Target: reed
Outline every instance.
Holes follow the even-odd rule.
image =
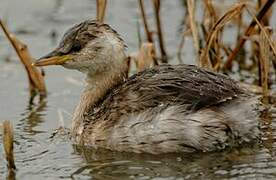
[[[153,52],[152,50],[153,57],[155,64],[158,64],[157,58],[156,51],[154,43],[153,34],[151,30],[150,31],[147,19],[146,12],[145,14],[144,2],[143,0],[139,0],[138,3],[139,3],[139,7],[141,14],[142,21],[144,26],[145,34],[146,32],[147,42],[152,43],[153,47]],[[163,59],[160,59],[164,62],[167,62],[167,58]],[[161,30],[161,25],[160,20],[159,18],[160,28]],[[162,37],[162,29],[160,32],[160,33]],[[139,43],[142,45],[142,42]],[[158,23],[157,21],[157,25],[158,27]],[[138,47],[141,48],[141,46]]]
[[[201,26],[203,33],[203,38],[205,42],[209,39],[208,38],[209,34],[213,31],[211,31],[218,19],[219,18],[218,13],[215,9],[214,4],[212,0],[205,0],[203,1],[204,7],[204,14]],[[222,59],[221,50],[225,50],[224,46],[222,42],[222,34],[224,29],[224,25],[218,32],[217,35],[214,40],[214,43],[211,44],[209,54],[210,59],[210,63],[212,64],[214,70],[218,71],[219,70],[222,63]],[[199,65],[203,65],[201,64],[199,63]]]
[[[137,21],[137,33],[138,43],[138,47],[141,47],[142,42],[142,38],[141,34],[140,25],[139,21]]]
[[[210,59],[210,54],[209,54],[212,44],[216,42],[215,41],[217,38],[219,32],[228,22],[241,13],[242,9],[246,6],[245,5],[244,3],[238,3],[231,8],[220,18],[217,21],[211,29],[209,33],[208,32],[208,37],[207,39],[205,48],[202,48],[199,62],[201,67],[209,68],[212,69],[213,67],[213,66]]]
[[[181,34],[181,39],[177,53],[178,59],[181,59],[181,51],[184,45],[185,37],[190,36],[193,40],[193,45],[196,53],[195,54],[198,58],[198,65],[202,67],[211,69],[216,71],[229,72],[231,68],[229,59],[236,58],[237,65],[235,71],[237,74],[239,70],[245,70],[252,74],[259,66],[259,76],[261,88],[263,88],[263,96],[269,96],[270,77],[270,72],[271,68],[268,64],[272,63],[276,73],[276,56],[275,51],[276,49],[274,36],[265,30],[270,28],[269,23],[271,18],[272,10],[271,6],[275,1],[263,0],[257,1],[257,7],[259,7],[257,13],[253,13],[252,7],[256,7],[256,3],[251,1],[241,1],[233,4],[230,8],[223,9],[222,5],[218,3],[220,1],[208,0],[201,1],[204,8],[204,14],[201,21],[195,18],[195,12],[198,11],[198,6],[195,5],[193,0],[186,0],[188,1],[183,1],[186,14],[184,16],[184,24],[183,29],[187,29]],[[225,44],[223,41],[224,33],[229,27],[237,29],[236,44],[235,48],[231,50],[231,44]],[[243,47],[243,43],[249,39],[251,44],[255,44],[259,47],[250,50],[246,47]],[[252,18],[252,19],[249,25],[245,25],[244,12],[247,12]],[[253,59],[249,59],[250,55],[252,55]],[[265,42],[267,46],[263,46]],[[250,87],[254,87],[252,83]],[[200,23],[200,29],[198,28]]]
[[[268,26],[264,28],[263,24],[267,24],[268,23],[263,23],[259,21],[257,17],[253,14],[251,9],[248,6],[247,8],[248,13],[252,16],[253,20],[254,19],[260,30],[259,45],[259,73],[260,85],[262,86],[263,92],[263,99],[264,103],[268,103],[268,89],[269,69],[269,61],[270,57],[269,55],[271,50],[274,55],[274,58],[271,58],[272,63],[274,66],[274,70],[276,70],[275,68],[276,54],[276,48],[275,43],[272,38],[272,32]]]
[[[182,50],[184,46],[186,37],[191,34],[191,30],[189,26],[189,20],[187,7],[187,3],[186,1],[182,1],[184,2],[183,7],[184,5],[184,11],[185,13],[183,19],[183,24],[181,24],[181,28],[183,29],[181,33],[181,37],[179,38],[181,38],[178,48],[177,53],[177,57],[179,61],[179,63],[183,63],[184,62],[182,58]]]
[[[182,50],[184,46],[185,42],[185,40],[186,36],[187,36],[191,33],[190,29],[182,33],[181,34],[181,40],[178,47],[177,53],[177,57],[179,61],[179,63],[183,63],[182,56]]]
[[[232,62],[235,58],[237,55],[239,51],[243,46],[246,40],[245,38],[240,38],[236,46],[233,51],[233,52],[228,58],[224,66],[225,69],[230,69],[232,66]],[[269,10],[275,1],[276,0],[267,0],[266,2],[257,14],[256,18],[257,18],[258,21],[260,21],[264,18],[266,14]],[[256,26],[257,22],[257,21],[253,18],[250,24],[245,31],[243,37],[245,37],[250,36],[253,31],[255,26]]]
[[[98,0],[96,1],[97,9],[96,19],[101,22],[104,22],[106,8],[107,2],[107,0]]]
[[[208,18],[209,20],[208,27],[209,25],[208,29],[211,29],[215,23],[218,19],[218,15],[213,4],[213,1],[211,0],[205,0],[203,1],[205,9],[203,18],[204,18],[203,20],[203,24],[205,24],[207,20]]]
[[[259,41],[260,49],[260,57],[259,55],[260,64],[261,78],[260,76],[261,82],[263,93],[264,98],[267,97],[268,97],[268,84],[269,66],[269,43],[267,38],[266,37],[265,32],[268,33],[268,29],[266,28],[264,28],[264,31],[261,31],[260,38],[260,43]]]
[[[147,43],[142,43],[141,47],[138,53],[134,54],[135,55],[130,56],[132,61],[134,61],[136,67],[136,71],[139,72],[151,67],[153,67],[155,64],[153,56],[153,44],[151,43],[145,42]]]
[[[249,13],[252,17],[260,29],[263,34],[263,35],[267,41],[275,57],[276,57],[276,49],[275,42],[267,32],[259,20],[257,16],[256,16],[252,13],[252,9],[251,11],[248,7],[246,8]]]
[[[9,31],[1,19],[0,20],[0,25],[4,33],[15,50],[21,62],[24,66],[28,76],[29,84],[29,89],[31,97],[32,100],[37,93],[37,91],[40,95],[40,99],[42,99],[47,96],[46,95],[46,87],[44,81],[44,79],[41,72],[37,67],[33,66],[32,65],[33,58],[29,52],[27,45],[23,43],[19,40],[11,33]]]
[[[199,41],[197,25],[195,19],[195,1],[193,0],[187,0],[187,7],[188,13],[189,25],[192,33],[193,41],[194,48],[196,52],[197,55],[199,51]]]
[[[144,5],[143,0],[139,0],[139,5],[142,19],[144,26],[144,27],[146,34],[148,42],[153,43],[153,40],[151,31],[149,30],[149,26],[147,21],[147,17],[146,17]]]
[[[5,155],[7,162],[7,166],[9,170],[15,170],[16,168],[14,161],[13,144],[14,139],[13,132],[13,128],[11,123],[9,122],[11,121],[4,121],[3,124],[3,142]]]
[[[154,8],[156,22],[157,28],[157,32],[159,40],[159,46],[162,58],[161,56],[161,59],[162,63],[166,63],[168,62],[167,58],[167,54],[165,48],[164,42],[163,33],[161,25],[160,11],[161,1],[159,0],[152,0]]]

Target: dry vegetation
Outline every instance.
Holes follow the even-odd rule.
[[[26,45],[20,41],[12,34],[9,31],[2,20],[0,18],[0,26],[3,30],[3,31],[15,50],[20,60],[24,66],[28,76],[29,84],[30,98],[30,102],[32,102],[32,100],[38,92],[40,96],[40,100],[46,97],[46,88],[42,74],[43,73],[34,66],[32,66],[33,59],[28,50],[27,45]]]
[[[237,1],[230,6],[224,7],[223,1],[213,0],[203,0],[200,7],[198,4],[200,2],[193,0],[184,0],[185,22],[183,25],[183,31],[177,55],[181,63],[181,52],[185,44],[185,38],[192,38],[195,55],[195,61],[198,66],[225,73],[233,72],[232,68],[234,63],[240,71],[245,70],[253,74],[257,72],[257,76],[256,83],[249,85],[243,85],[255,92],[260,89],[264,96],[268,96],[270,87],[275,80],[276,68],[275,37],[273,29],[270,25],[271,17],[273,9],[272,7],[275,0],[267,0],[249,1],[243,0]],[[159,10],[156,10],[157,3],[160,10],[161,1],[152,0],[157,26],[151,30],[148,24],[143,1],[139,0],[141,16],[148,42],[153,44],[152,57],[160,61],[154,64],[167,63],[169,60],[164,52],[164,42],[160,24],[162,15]],[[231,44],[224,43],[223,35],[228,28],[237,29],[236,43]],[[201,10],[203,5],[204,10],[204,14],[202,19],[196,19],[196,12]],[[252,45],[251,49],[244,47],[246,41]],[[252,22],[246,22],[244,16],[250,17]],[[159,51],[154,45],[159,43]],[[160,51],[160,55],[156,54]],[[144,61],[148,61],[147,57]]]
[[[6,157],[8,170],[11,171],[15,170],[16,168],[14,161],[13,146],[13,142],[14,138],[13,133],[13,129],[12,124],[8,121],[4,121],[2,127],[3,125],[3,142],[5,155]]]

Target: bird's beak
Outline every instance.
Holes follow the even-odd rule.
[[[71,55],[58,55],[58,53],[55,53],[53,52],[49,54],[43,57],[42,57],[35,62],[34,61],[33,65],[38,66],[42,66],[57,65],[61,65],[65,63],[67,61],[71,59],[70,56]]]

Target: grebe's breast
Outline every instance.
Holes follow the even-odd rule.
[[[187,152],[199,150],[206,151],[221,149],[227,146],[231,146],[237,143],[249,142],[258,138],[258,123],[257,119],[258,99],[247,94],[238,85],[235,81],[224,75],[204,70],[192,65],[162,65],[144,71],[133,76],[106,95],[98,105],[94,107],[85,115],[83,128],[82,141],[85,145],[89,145],[95,147],[102,147],[114,150],[140,152],[157,153],[180,152]]]

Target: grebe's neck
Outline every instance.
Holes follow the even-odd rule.
[[[81,95],[80,100],[76,108],[73,116],[73,120],[71,130],[72,135],[76,137],[82,133],[83,127],[83,121],[85,114],[89,112],[89,110],[92,110],[96,105],[98,103],[103,100],[103,99],[107,93],[118,85],[123,83],[124,81],[127,77],[128,68],[127,63],[125,60],[122,66],[118,67],[112,67],[112,70],[103,73],[90,75],[89,73],[87,74],[85,82],[85,87]]]

